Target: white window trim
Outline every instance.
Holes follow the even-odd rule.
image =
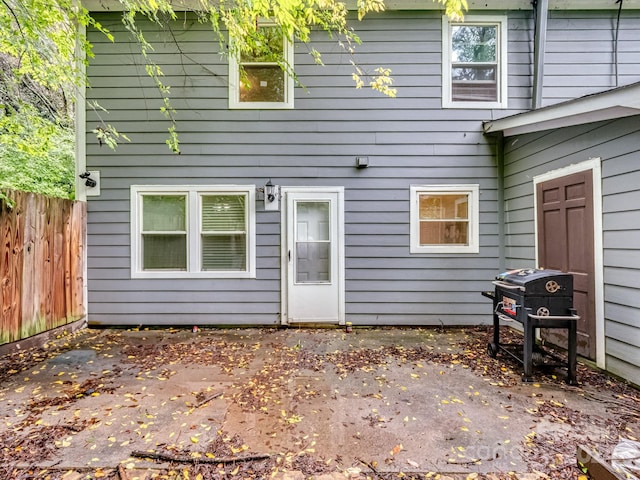
[[[169,185],[131,185],[131,278],[256,278],[256,235],[255,231],[256,217],[255,195],[256,185],[205,185],[201,186]],[[200,265],[200,199],[202,195],[211,194],[224,194],[227,193],[245,193],[247,197],[247,269],[243,271],[200,271]],[[175,195],[182,194],[187,197],[187,271],[146,271],[142,269],[142,244],[141,240],[142,194],[170,194]]]
[[[420,254],[421,253],[479,253],[479,184],[457,184],[455,185],[411,185],[410,190],[410,253]],[[435,193],[444,194],[467,193],[469,196],[469,245],[420,245],[419,197],[422,193]]]
[[[442,102],[443,108],[491,109],[508,109],[508,56],[507,49],[508,29],[507,16],[466,15],[461,22],[452,21],[445,15],[442,19]],[[499,38],[498,45],[499,50],[498,55],[498,101],[494,102],[452,102],[451,61],[451,25],[465,25],[463,24],[482,25],[497,25]]]
[[[287,71],[285,71],[285,102],[240,102],[240,90],[239,65],[238,60],[234,55],[229,55],[229,59],[228,66],[229,70],[228,74],[229,82],[229,109],[294,109],[294,80],[292,75]],[[284,60],[292,71],[294,64],[294,50],[292,42],[288,39],[284,38],[283,46],[284,50]],[[264,22],[263,20],[262,25],[267,26],[274,25],[274,22]]]

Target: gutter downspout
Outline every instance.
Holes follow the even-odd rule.
[[[545,55],[545,49],[547,33],[548,5],[548,0],[533,0],[535,12],[535,28],[534,51],[534,72],[532,98],[532,110],[539,109],[542,105],[542,97],[544,75]]]
[[[499,271],[504,271],[508,268],[506,264],[506,229],[505,225],[506,221],[505,202],[504,167],[505,161],[504,154],[505,142],[503,133],[499,132],[496,136],[496,147],[497,173],[497,196],[498,210],[497,208],[498,233]]]

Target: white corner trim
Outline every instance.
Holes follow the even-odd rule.
[[[76,65],[84,82],[80,85],[76,86],[75,97],[75,118],[74,122],[75,136],[75,184],[76,200],[86,201],[86,190],[84,182],[77,176],[86,170],[86,84],[83,79],[86,75],[85,53],[79,39],[86,36],[86,26],[78,24],[77,29],[77,36],[75,50],[75,57]]]

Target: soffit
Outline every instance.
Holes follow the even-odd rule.
[[[640,82],[630,85],[583,97],[531,111],[492,121],[484,122],[483,127],[486,134],[502,132],[505,137],[534,132],[626,117],[640,114]]]

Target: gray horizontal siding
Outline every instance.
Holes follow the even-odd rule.
[[[509,111],[441,109],[441,18],[438,12],[386,12],[356,24],[364,44],[357,47],[357,60],[366,67],[390,66],[399,98],[389,99],[367,89],[354,90],[348,57],[324,34],[315,34],[314,45],[322,52],[326,67],[317,67],[301,45],[296,47],[295,64],[304,89],[296,88],[295,110],[230,111],[227,107],[227,68],[214,35],[197,22],[179,22],[173,30],[185,55],[152,24],[143,26],[146,38],[154,44],[153,60],[163,67],[177,113],[182,155],[171,155],[164,144],[168,124],[159,112],[161,101],[117,15],[102,14],[99,19],[118,39],[113,44],[95,32],[89,32],[96,56],[90,61],[88,99],[98,101],[109,113],[87,111],[87,167],[101,172],[101,197],[89,197],[89,304],[91,322],[122,324],[276,324],[280,307],[280,213],[264,212],[257,202],[257,279],[131,280],[129,268],[129,187],[133,184],[262,184],[269,178],[280,185],[345,186],[347,317],[359,324],[471,324],[489,321],[490,313],[478,293],[498,269],[499,248],[494,140],[481,135],[481,121],[514,113],[529,108],[533,33],[531,12],[509,13]],[[481,192],[480,255],[409,255],[409,185],[432,183],[479,183]],[[524,225],[531,220],[531,208],[514,199],[508,219],[525,222],[511,230],[510,255],[526,258],[530,254],[532,233]],[[575,48],[582,37],[554,37],[550,31],[549,99],[561,99],[565,71],[554,60],[554,46],[569,40]],[[103,119],[131,137],[114,151],[99,146],[89,132]],[[598,86],[612,73],[600,64],[601,58],[582,58],[576,50],[573,65],[587,83],[592,75]],[[597,22],[596,38],[606,37],[610,13],[604,18],[577,18],[581,36],[592,19]],[[633,58],[635,33],[622,24],[620,52]],[[354,169],[354,156],[369,155],[371,167],[363,171]],[[625,76],[636,75],[627,60],[622,60],[619,70]],[[554,12],[555,32],[565,18]],[[456,287],[466,293],[451,296]]]
[[[177,112],[182,152],[180,156],[171,155],[164,144],[168,124],[158,111],[160,100],[130,44],[99,42],[89,72],[92,79],[88,97],[98,100],[110,113],[87,111],[88,131],[104,118],[133,139],[113,152],[88,140],[88,168],[101,170],[101,196],[89,200],[89,282],[90,320],[96,323],[207,324],[275,324],[280,310],[280,213],[265,213],[257,202],[257,279],[227,279],[143,280],[130,278],[129,187],[133,184],[263,184],[268,177],[282,185],[345,185],[346,315],[355,324],[473,324],[490,321],[490,308],[477,292],[486,289],[497,268],[498,248],[494,142],[481,134],[481,121],[487,119],[487,111],[441,110],[440,15],[392,13],[361,24],[364,45],[357,50],[360,63],[392,67],[399,97],[391,100],[368,90],[354,90],[346,55],[334,52],[335,44],[318,34],[316,45],[324,53],[325,68],[316,67],[300,47],[294,59],[302,82],[308,90],[296,89],[296,109],[289,111],[230,111],[227,107],[227,68],[220,58],[216,41],[200,26],[194,25],[194,31],[180,35],[181,49],[190,53],[188,59],[178,57],[175,45],[159,44],[152,57],[163,66]],[[423,183],[480,183],[481,193],[480,255],[409,255],[409,185]],[[527,64],[529,55],[525,32],[516,31],[511,61]],[[527,98],[529,80],[514,81],[515,98]],[[358,171],[354,167],[355,155],[369,155],[371,167]],[[105,17],[103,23],[123,38],[120,24]],[[146,36],[152,41],[158,35],[152,32]]]
[[[640,255],[640,165],[637,160],[640,153],[640,116],[590,124],[570,128],[547,131],[505,139],[505,176],[506,260],[507,266],[535,266],[534,238],[533,176],[592,158],[600,157],[602,161],[604,298],[607,370],[640,384]]]
[[[615,30],[617,11],[563,12],[554,10],[549,12],[543,99],[543,105],[549,105],[573,98],[606,90],[621,85],[625,85],[640,81],[640,30],[637,26],[640,21],[640,11],[622,9],[620,20],[618,42],[617,69],[615,62]]]

